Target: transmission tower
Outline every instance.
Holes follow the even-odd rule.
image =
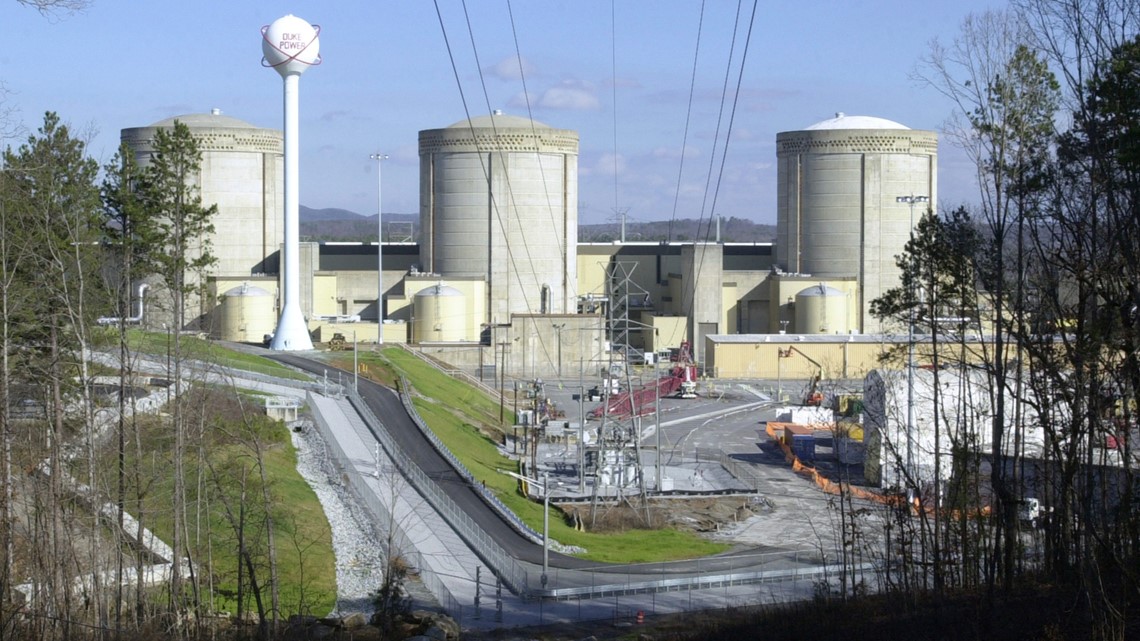
[[[632,274],[638,263],[615,260],[607,266],[606,283],[606,329],[610,345],[605,387],[603,394],[603,412],[598,433],[598,455],[595,461],[595,478],[591,507],[591,520],[595,521],[599,496],[604,486],[613,488],[613,505],[627,504],[636,509],[631,498],[639,496],[648,523],[649,510],[641,452],[641,420],[634,406],[633,383],[629,365],[633,362],[643,362],[638,357],[644,353],[630,344],[631,331],[645,326],[630,319],[630,312],[636,301],[648,300],[649,294],[632,280]],[[619,396],[629,403],[628,411],[620,404],[612,414],[613,378],[619,378],[625,391]],[[603,500],[611,498],[607,490]]]

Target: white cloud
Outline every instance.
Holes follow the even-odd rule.
[[[595,110],[600,109],[600,103],[595,94],[593,87],[579,81],[567,80],[554,87],[545,90],[541,95],[538,101],[538,106],[543,108],[578,111]]]
[[[620,175],[626,172],[627,164],[625,157],[619,154],[615,156],[613,153],[605,153],[600,155],[591,173],[602,175],[612,176],[616,173]]]
[[[522,92],[520,91],[514,95],[508,100],[507,105],[508,107],[526,109],[534,107],[539,102],[539,97],[532,92]]]
[[[656,147],[651,152],[651,157],[658,159],[678,159],[682,156],[679,149],[675,147]],[[703,155],[700,149],[691,145],[686,145],[684,153],[686,159],[692,159],[701,157]]]
[[[490,73],[495,77],[501,80],[508,81],[518,81],[522,79],[524,75],[529,78],[537,75],[537,68],[525,58],[512,55],[501,60],[490,69]]]

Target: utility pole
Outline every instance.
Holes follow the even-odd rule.
[[[382,211],[382,162],[390,156],[382,153],[375,153],[370,155],[370,159],[377,160],[377,184],[378,238],[377,244],[378,254],[377,262],[378,270],[378,283],[377,314],[378,330],[377,345],[383,345],[384,302],[383,297],[384,288],[383,283],[383,250],[382,246],[383,236]]]
[[[913,306],[914,292],[910,290],[908,297],[912,306],[908,313],[907,385],[906,459],[907,474],[914,474],[914,370],[915,362],[914,355],[915,351],[914,336],[914,311]],[[898,196],[896,202],[910,205],[910,223],[909,234],[910,240],[914,241],[914,211],[916,203],[929,203],[929,196],[912,195]],[[907,493],[908,502],[913,498],[914,488],[908,488]]]

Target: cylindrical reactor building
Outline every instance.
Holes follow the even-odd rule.
[[[419,132],[421,225],[421,269],[447,277],[487,279],[487,317],[477,322],[506,323],[512,313],[572,313],[576,311],[577,181],[578,135],[575,131],[555,129],[530,119],[496,113],[465,120],[444,128]]]
[[[224,115],[216,109],[210,113],[182,115],[160,121],[148,126],[121,130],[121,140],[132,149],[138,162],[145,167],[155,150],[154,142],[158,129],[172,130],[176,120],[188,126],[198,144],[201,155],[200,175],[195,177],[203,206],[217,205],[218,213],[212,220],[215,232],[210,239],[211,251],[218,261],[210,269],[212,276],[246,276],[278,273],[279,246],[283,236],[283,139],[281,131],[256,127],[244,121]]]
[[[897,201],[902,196],[922,196],[930,201],[913,205],[913,222],[936,204],[937,136],[934,131],[914,130],[886,119],[840,114],[803,130],[777,133],[778,186],[777,205],[777,264],[786,271],[824,278],[856,277],[858,283],[857,330],[870,334],[882,330],[869,312],[871,302],[902,281],[895,260],[905,247],[912,224],[912,205]]]

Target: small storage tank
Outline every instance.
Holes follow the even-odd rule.
[[[219,318],[217,334],[218,339],[236,342],[261,342],[266,334],[274,333],[277,321],[273,295],[264,289],[245,283],[227,291],[222,295],[219,307]]]
[[[418,292],[414,299],[414,311],[413,336],[414,342],[455,342],[465,340],[467,320],[465,295],[456,288],[440,284],[428,287]]]
[[[800,291],[795,298],[795,329],[798,334],[846,334],[848,330],[848,299],[844,292],[821,283]]]

